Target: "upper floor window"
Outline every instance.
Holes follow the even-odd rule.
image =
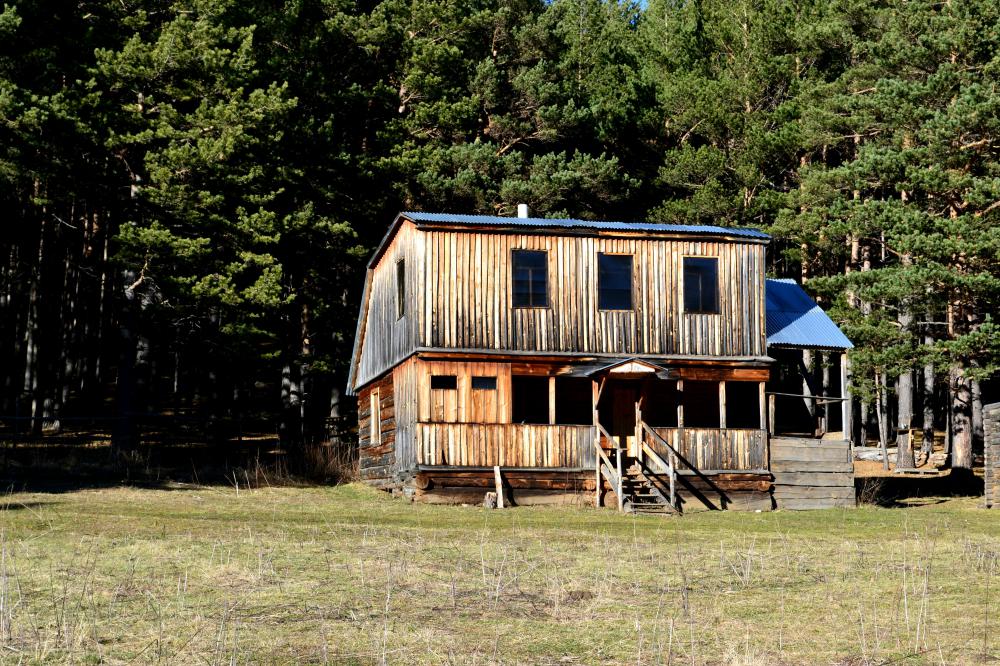
[[[405,299],[406,295],[405,284],[405,263],[403,259],[396,262],[396,306],[397,318],[402,318],[405,314]]]
[[[598,293],[599,308],[605,310],[629,310],[633,309],[632,296],[633,259],[631,255],[607,254],[598,254]]]
[[[701,257],[685,257],[683,261],[684,299],[684,310],[688,313],[719,313],[718,286],[718,262],[717,258]]]
[[[512,250],[512,301],[513,307],[547,307],[547,251]]]

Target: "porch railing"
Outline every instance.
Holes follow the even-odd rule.
[[[441,423],[417,423],[416,427],[417,461],[422,465],[483,466],[594,469],[597,457],[594,445],[594,426],[584,425]]]
[[[693,467],[705,473],[724,471],[734,472],[745,471],[756,471],[768,469],[767,434],[764,429],[710,428],[660,428],[651,429],[668,444]],[[671,452],[654,438],[649,445],[662,456],[668,456]]]

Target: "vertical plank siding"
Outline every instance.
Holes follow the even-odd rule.
[[[416,230],[412,223],[407,222],[401,226],[393,240],[377,264],[369,270],[369,295],[365,316],[363,337],[355,382],[355,386],[360,386],[383,374],[411,353],[417,342],[422,312],[424,277],[420,274],[422,270],[422,259],[423,233]],[[396,265],[399,260],[405,261],[405,315],[397,318]]]
[[[666,355],[761,356],[765,354],[763,246],[754,243],[478,233],[447,231],[425,231],[427,251],[424,256],[426,283],[422,347],[524,351]],[[548,306],[543,308],[513,308],[511,304],[510,255],[512,248],[548,251]],[[682,263],[685,256],[711,256],[719,259],[720,314],[685,314],[682,310]],[[633,310],[614,311],[598,310],[597,257],[599,253],[632,254],[634,259]],[[469,259],[483,256],[483,264]]]
[[[422,465],[527,467],[592,469],[596,465],[593,428],[589,426],[563,426],[516,424],[444,423],[419,423],[416,427],[418,446],[418,464]]]
[[[675,448],[681,456],[698,469],[711,471],[724,470],[762,470],[768,467],[766,457],[767,437],[765,429],[714,429],[692,428],[654,428],[655,432],[661,436]],[[658,453],[665,456],[669,453],[661,443],[654,441],[649,444]]]

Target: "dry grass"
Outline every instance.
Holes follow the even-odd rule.
[[[504,510],[414,505],[353,485],[334,488],[179,487],[169,490],[110,488],[51,494],[10,494],[0,508],[0,661],[6,663],[302,663],[783,664],[980,663],[999,652],[996,572],[1000,559],[1000,515],[977,509],[977,499],[949,500],[920,508],[838,510],[767,514],[706,513],[679,518],[625,517],[607,510],[548,508]]]

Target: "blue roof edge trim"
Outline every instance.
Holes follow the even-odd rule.
[[[415,222],[434,223],[503,226],[531,228],[580,229],[665,233],[722,235],[764,240],[770,240],[769,234],[754,229],[701,225],[662,224],[658,223],[592,220],[585,220],[569,218],[527,218],[405,211],[399,214]]]
[[[767,345],[779,347],[809,348],[846,351],[855,347],[837,325],[794,280],[784,279],[766,279],[766,311]]]

